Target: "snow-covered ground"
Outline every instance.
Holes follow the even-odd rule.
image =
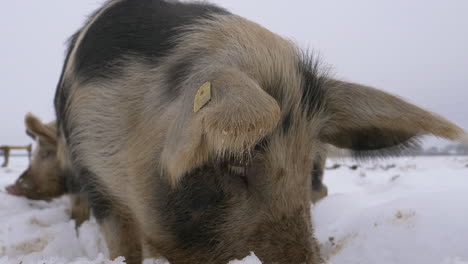
[[[315,223],[316,235],[322,244],[323,255],[333,264],[420,264],[468,264],[468,157],[419,157],[415,158],[402,158],[365,164],[356,170],[345,168],[334,170],[326,170],[325,181],[329,188],[330,194],[313,209],[313,218]],[[344,163],[351,164],[350,160]]]
[[[325,170],[325,181],[330,195],[312,209],[316,235],[322,245],[322,253],[329,264],[468,264],[468,157],[418,157],[396,159],[362,164],[355,170],[342,165],[341,168]],[[39,202],[11,196],[4,193],[4,187],[13,182],[28,164],[27,158],[13,158],[8,169],[0,169],[0,263],[23,264],[33,263],[50,264],[73,263],[124,263],[123,257],[112,261],[107,260],[107,248],[94,220],[85,222],[77,231],[69,217],[70,204],[66,197],[49,202]],[[330,168],[334,163],[355,165],[351,160],[331,160],[327,163]],[[249,264],[260,263],[253,255],[242,261],[232,262]],[[167,263],[163,260],[147,260],[146,263],[162,264]]]

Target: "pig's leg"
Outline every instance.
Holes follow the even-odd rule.
[[[76,223],[76,227],[79,227],[85,221],[89,219],[90,215],[89,203],[87,198],[84,194],[80,193],[78,194],[72,194],[71,197],[72,203],[71,218],[74,219]]]
[[[109,251],[109,255],[112,260],[120,256],[124,256],[127,264],[138,264],[142,263],[142,253],[141,240],[137,229],[132,221],[121,217],[117,212],[114,211],[105,218],[100,220],[100,228],[105,237]]]
[[[106,186],[99,181],[99,177],[89,170],[85,169],[79,169],[80,185],[87,200],[98,223],[107,243],[110,258],[114,259],[120,256],[124,256],[127,264],[142,264],[142,253],[141,238],[138,226],[135,223],[130,209],[116,201],[109,193]]]

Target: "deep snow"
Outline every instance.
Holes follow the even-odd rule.
[[[468,264],[468,162],[468,157],[417,157],[395,159],[362,164],[355,170],[342,166],[337,169],[330,169],[325,171],[325,182],[329,190],[329,196],[312,208],[315,233],[322,245],[322,253],[327,261],[332,264],[414,264],[418,263],[431,264]],[[67,198],[62,198],[49,202],[39,202],[11,196],[4,193],[4,187],[13,182],[28,164],[27,158],[14,157],[8,169],[0,169],[0,263],[17,264],[39,263],[44,264],[81,263],[124,263],[124,258],[119,258],[113,261],[107,260],[107,251],[105,243],[94,220],[85,222],[77,231],[69,217],[70,204]],[[244,260],[230,262],[237,264],[253,264],[260,263],[253,253]],[[335,163],[355,165],[350,159],[328,161],[329,168]],[[165,260],[147,260],[146,263],[165,264]]]

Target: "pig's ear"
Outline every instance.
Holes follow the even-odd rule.
[[[328,143],[340,148],[350,149],[359,157],[379,155],[398,155],[403,151],[416,145],[418,136],[430,135],[451,140],[466,140],[466,134],[460,127],[435,114],[408,103],[397,97],[373,88],[352,83],[330,80],[325,87],[325,98],[327,122],[320,134],[320,138],[323,142]]]
[[[53,145],[57,145],[57,138],[54,127],[45,124],[40,121],[37,117],[30,113],[28,113],[25,117],[25,123],[27,130],[27,134],[30,135],[36,139],[36,137],[41,141]]]
[[[26,135],[30,137],[34,140],[36,140],[36,136],[32,133],[31,132],[29,129],[26,129],[25,134],[26,132]]]
[[[190,95],[185,98],[181,106],[185,111],[180,111],[170,127],[162,157],[163,165],[167,170],[174,182],[185,173],[201,165],[210,158],[222,158],[225,154],[234,155],[247,151],[276,127],[280,118],[280,109],[276,100],[268,94],[254,81],[245,74],[234,68],[227,68],[215,74],[204,84],[199,84]]]

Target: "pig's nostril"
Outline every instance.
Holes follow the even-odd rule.
[[[21,193],[15,185],[9,185],[11,186],[7,186],[6,189],[7,193],[12,195],[19,196],[21,195]]]

